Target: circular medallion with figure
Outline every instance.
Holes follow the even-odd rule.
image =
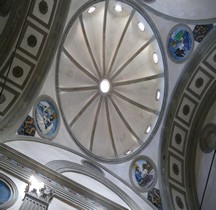
[[[191,30],[188,26],[184,25],[177,25],[171,30],[168,36],[168,52],[170,57],[173,61],[178,63],[181,62],[185,61],[188,58],[191,53],[193,49],[193,38]]]
[[[34,107],[33,113],[35,121],[36,128],[39,135],[40,136],[43,138],[49,139],[50,140],[54,138],[57,134],[59,127],[60,122],[59,117],[59,115],[57,107],[55,103],[50,97],[46,96],[42,96],[38,98]]]
[[[157,176],[156,167],[154,163],[149,157],[145,156],[140,156],[133,160],[133,161],[130,166],[129,172],[130,178],[130,180],[132,184],[138,191],[142,192],[146,192],[152,189],[156,183],[157,179]]]

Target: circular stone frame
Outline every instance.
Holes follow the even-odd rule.
[[[192,31],[186,24],[179,24],[175,25],[175,26],[171,28],[170,32],[168,34],[166,46],[167,52],[168,55],[172,62],[177,63],[177,64],[182,63],[188,59],[192,53],[194,48],[194,39]],[[191,47],[189,51],[187,57],[186,55],[183,59],[179,60],[176,60],[171,53],[169,47],[169,41],[171,36],[176,29],[177,29],[180,28],[185,29],[185,31],[186,31],[190,34],[191,40]]]
[[[33,110],[33,116],[35,123],[36,130],[38,134],[41,138],[51,140],[55,138],[59,130],[60,126],[60,117],[58,108],[55,101],[50,97],[45,95],[40,95],[42,96],[39,96],[34,105]],[[53,134],[50,136],[47,135],[42,133],[39,127],[38,127],[36,115],[36,108],[37,104],[41,101],[48,101],[52,106],[55,109],[56,113],[56,119],[58,120],[57,124],[58,123],[56,128]]]
[[[11,194],[11,195],[8,201],[7,200],[4,204],[0,205],[0,209],[7,209],[14,205],[18,198],[18,189],[14,182],[8,177],[5,175],[1,173],[0,174],[0,180],[4,182],[10,190]]]
[[[147,192],[152,189],[153,189],[157,181],[157,169],[155,163],[154,164],[153,160],[146,156],[142,155],[141,155],[137,157],[131,162],[129,169],[129,175],[130,181],[134,188],[140,192]],[[137,186],[133,178],[133,174],[132,172],[134,164],[138,161],[143,161],[141,160],[145,161],[151,165],[152,169],[153,171],[154,169],[153,179],[152,183],[147,187],[146,188]]]

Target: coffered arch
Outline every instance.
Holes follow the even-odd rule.
[[[215,102],[216,98],[215,92],[216,88],[216,41],[215,28],[208,36],[206,40],[198,47],[191,60],[185,68],[181,79],[177,85],[173,97],[173,103],[170,104],[166,118],[164,131],[162,136],[161,151],[161,173],[162,177],[161,182],[164,190],[164,195],[166,202],[167,208],[174,209],[199,209],[200,207],[201,200],[198,200],[198,195],[196,183],[195,165],[195,160],[200,133],[204,125],[205,119]],[[211,113],[214,114],[214,109]]]

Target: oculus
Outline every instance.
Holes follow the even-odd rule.
[[[16,186],[12,180],[3,174],[0,173],[0,209],[7,209],[11,207],[16,201],[18,196],[18,190]]]
[[[116,4],[116,6],[114,8],[115,11],[118,12],[122,12],[122,8],[120,4]]]
[[[4,204],[10,199],[11,195],[11,191],[9,187],[4,181],[0,179],[0,206]]]

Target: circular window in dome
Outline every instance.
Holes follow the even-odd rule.
[[[11,191],[9,187],[8,186],[4,181],[0,180],[0,206],[4,204],[10,199],[11,195]]]
[[[111,0],[95,2],[90,1],[82,6],[69,22],[63,37],[58,55],[57,70],[57,92],[58,100],[64,121],[71,136],[84,152],[90,155],[97,160],[114,162],[126,160],[148,145],[152,138],[153,134],[157,128],[162,114],[166,92],[166,78],[164,52],[156,28],[149,17],[137,3],[133,1],[119,1]]]
[[[175,62],[182,62],[186,60],[189,56],[191,53],[193,49],[193,37],[191,29],[187,26],[185,25],[176,25],[171,31],[168,36],[168,52],[171,59]]]
[[[0,173],[0,209],[7,209],[13,205],[16,201],[17,200],[18,192],[17,188],[13,181],[3,174]]]

